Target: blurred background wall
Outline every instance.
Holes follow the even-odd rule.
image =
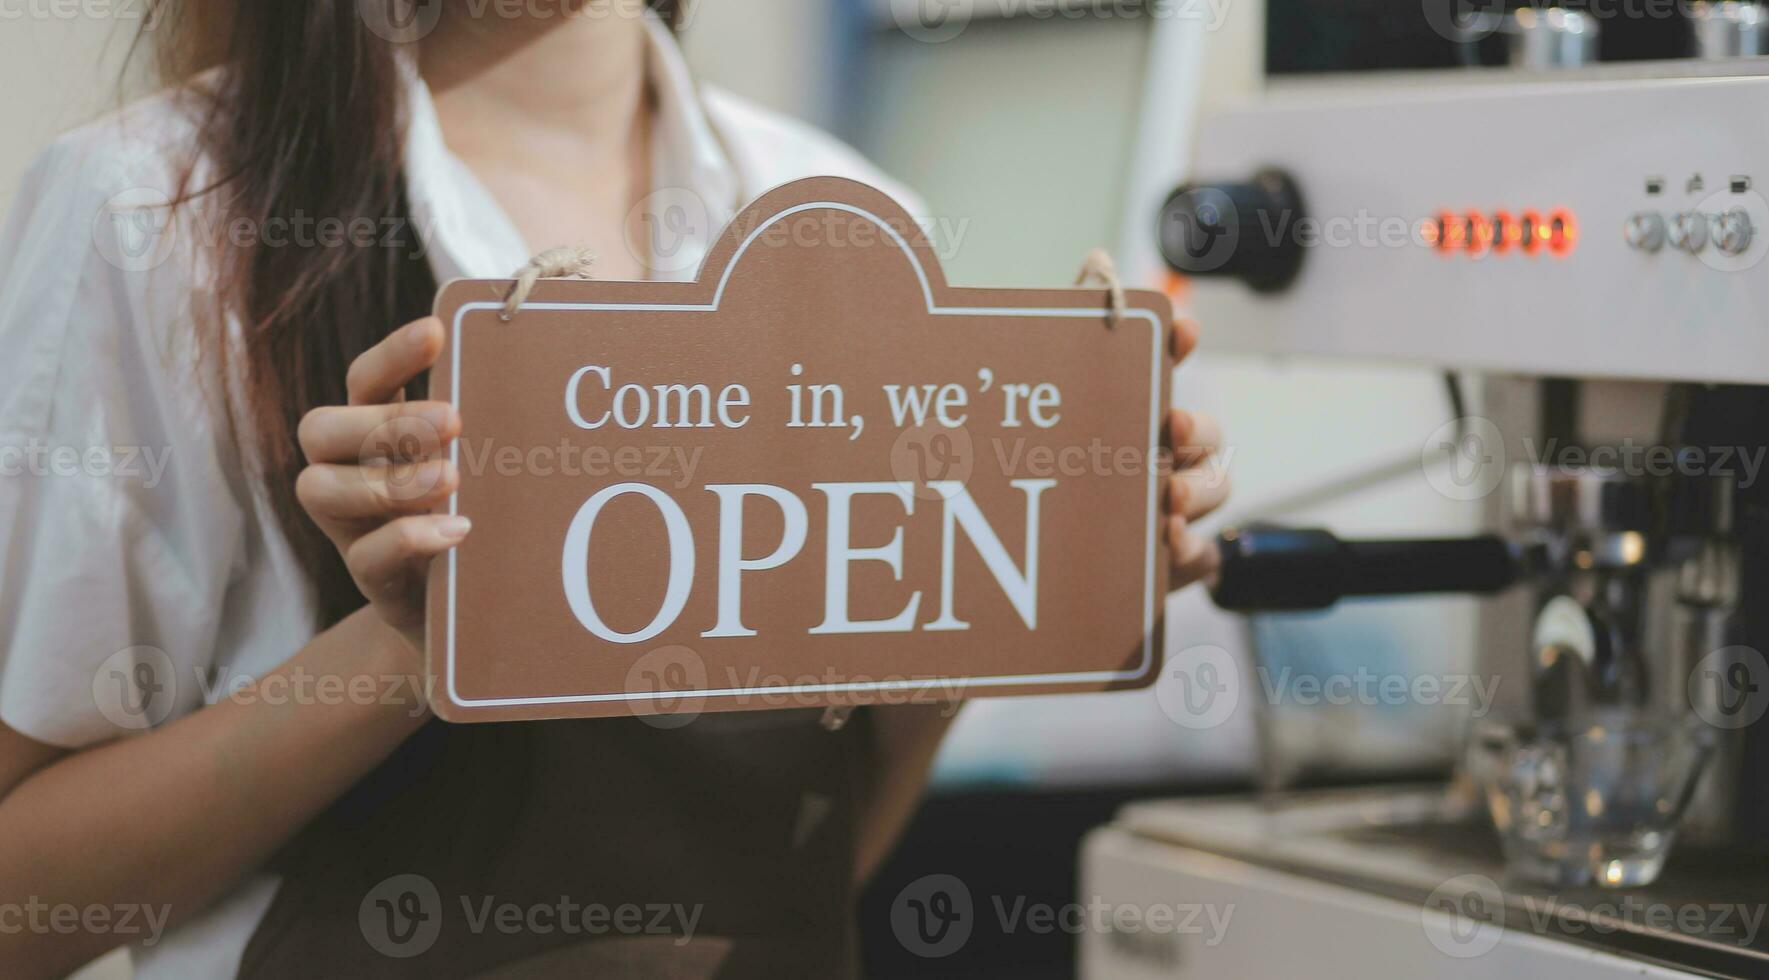
[[[53,136],[119,102],[118,68],[139,20],[101,17],[33,17],[25,15],[23,4],[10,4],[0,9],[0,90],[7,93],[0,105],[0,217],[10,208],[15,186],[27,165]]]

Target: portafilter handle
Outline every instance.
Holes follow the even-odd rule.
[[[1521,580],[1529,571],[1524,548],[1498,535],[1439,539],[1344,540],[1325,530],[1254,526],[1227,530],[1217,538],[1222,560],[1212,595],[1219,608],[1239,612],[1321,610],[1343,598],[1441,593],[1495,593]]]

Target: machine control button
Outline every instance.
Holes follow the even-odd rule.
[[[1748,249],[1753,239],[1754,228],[1749,215],[1743,208],[1733,207],[1713,217],[1713,235],[1716,247],[1723,253],[1729,255],[1740,255]]]
[[[1307,214],[1296,182],[1279,170],[1263,170],[1247,181],[1185,184],[1175,190],[1164,205],[1159,216],[1158,239],[1163,258],[1176,271],[1188,276],[1221,276],[1238,278],[1257,292],[1279,292],[1297,277],[1304,255],[1304,240],[1293,231]]]
[[[1709,222],[1707,216],[1697,211],[1683,211],[1676,214],[1672,219],[1669,230],[1669,239],[1672,245],[1691,254],[1698,253],[1707,245],[1709,234]]]
[[[1661,214],[1655,211],[1641,211],[1630,216],[1624,224],[1624,236],[1628,245],[1634,249],[1649,252],[1656,252],[1663,246],[1666,236],[1665,222]]]

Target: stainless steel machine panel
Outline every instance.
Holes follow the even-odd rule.
[[[1198,980],[1307,977],[1409,980],[1424,978],[1549,977],[1584,980],[1762,976],[1763,954],[1740,938],[1762,914],[1750,887],[1704,890],[1699,881],[1668,881],[1658,889],[1625,893],[1536,891],[1505,881],[1489,838],[1462,822],[1444,822],[1447,804],[1441,792],[1386,791],[1322,793],[1275,806],[1235,799],[1155,801],[1133,805],[1087,839],[1082,852],[1082,902],[1135,914],[1111,917],[1112,926],[1082,933],[1080,974],[1083,978]],[[1148,909],[1203,909],[1197,918],[1216,925],[1188,931],[1142,928]],[[1715,935],[1677,932],[1653,924],[1660,915],[1693,915],[1715,928]]]
[[[1227,277],[1193,276],[1190,294],[1216,348],[1371,356],[1526,374],[1769,383],[1769,149],[1769,76],[1531,81],[1484,79],[1463,83],[1322,83],[1314,90],[1294,85],[1253,107],[1219,114],[1202,124],[1193,174],[1202,182],[1242,180],[1262,169],[1277,168],[1295,180],[1307,221],[1270,221],[1262,232],[1280,244],[1308,241],[1298,277],[1285,289],[1260,294]],[[1569,216],[1569,240],[1528,250],[1493,224],[1501,211],[1517,219],[1528,211]],[[1492,223],[1495,240],[1482,243],[1470,212]],[[1445,232],[1437,220],[1445,212],[1457,218]]]
[[[1477,933],[1468,939],[1477,955],[1451,956],[1431,943],[1434,938],[1452,950],[1458,924],[1451,917],[1397,901],[1138,837],[1115,828],[1105,828],[1090,837],[1083,859],[1088,898],[1112,907],[1151,908],[1171,903],[1211,907],[1229,916],[1230,927],[1215,946],[1195,936],[1172,933],[1100,931],[1082,934],[1079,974],[1086,980],[1211,980],[1306,977],[1370,980],[1487,980],[1494,977],[1553,977],[1571,980],[1669,980],[1699,976],[1509,930],[1487,945]]]

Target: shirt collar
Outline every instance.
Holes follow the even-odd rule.
[[[467,166],[448,149],[429,90],[418,72],[415,56],[401,59],[405,115],[404,168],[408,206],[434,275],[440,283],[455,278],[497,278],[512,276],[534,253],[501,206]],[[648,69],[658,112],[653,126],[651,190],[642,207],[661,212],[686,200],[692,202],[693,233],[652,262],[654,279],[691,278],[713,234],[735,214],[741,193],[738,174],[705,112],[696,87],[670,28],[647,10]]]

